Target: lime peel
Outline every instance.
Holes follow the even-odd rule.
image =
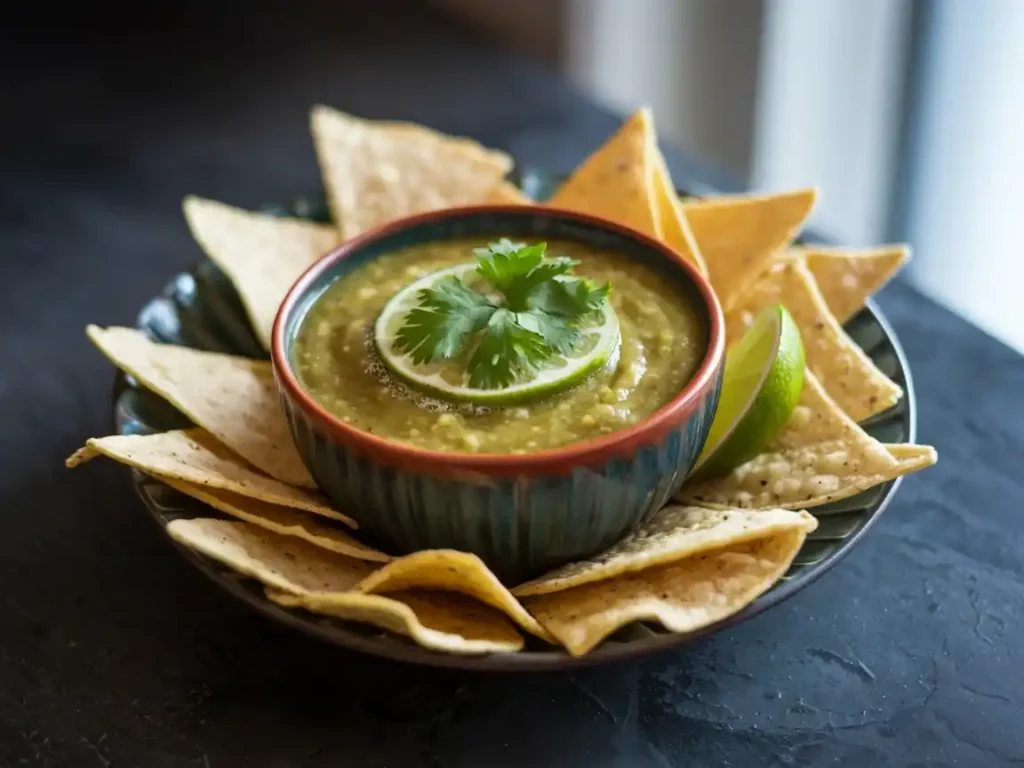
[[[764,308],[741,339],[732,345],[727,352],[721,395],[716,413],[702,452],[695,465],[694,474],[702,478],[725,475],[735,468],[763,452],[788,423],[800,399],[805,371],[805,353],[799,329],[789,312],[780,303]]]

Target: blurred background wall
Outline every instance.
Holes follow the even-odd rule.
[[[593,97],[622,112],[647,103],[654,108],[661,133],[682,148],[732,173],[744,187],[769,190],[815,184],[823,194],[813,223],[820,231],[845,244],[866,245],[889,240],[910,240],[916,254],[907,276],[920,288],[1018,349],[1024,350],[1024,250],[1013,234],[1024,198],[1019,189],[1024,170],[1024,24],[1024,0],[515,0],[434,0],[508,44],[559,69]]]

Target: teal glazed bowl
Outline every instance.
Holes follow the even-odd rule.
[[[448,209],[399,220],[341,244],[311,267],[290,290],[279,311],[273,332],[271,354],[281,402],[300,454],[321,490],[385,548],[397,554],[442,547],[475,553],[507,584],[516,584],[571,561],[586,558],[611,546],[663,505],[677,492],[703,448],[718,401],[724,360],[724,323],[722,310],[707,280],[679,254],[646,235],[598,218],[540,206],[493,206]],[[459,238],[504,236],[569,240],[645,262],[680,287],[698,313],[706,352],[694,376],[672,401],[638,424],[596,439],[528,454],[489,454],[429,451],[360,430],[331,415],[304,389],[292,363],[296,335],[309,309],[332,283],[355,268],[408,246]]]

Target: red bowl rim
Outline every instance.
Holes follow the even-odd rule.
[[[641,232],[605,219],[547,205],[496,204],[454,207],[397,219],[339,244],[309,267],[290,288],[278,311],[272,331],[271,356],[278,385],[311,418],[318,422],[338,441],[372,458],[423,472],[438,468],[504,476],[550,474],[603,463],[613,456],[631,457],[642,446],[658,443],[691,412],[714,385],[725,355],[725,326],[722,308],[707,278],[681,254],[665,244]],[[697,289],[706,308],[709,325],[709,337],[706,352],[695,374],[673,399],[639,423],[593,439],[551,449],[521,454],[452,452],[428,450],[375,435],[345,423],[326,410],[303,388],[293,370],[286,350],[285,327],[296,306],[322,274],[376,240],[407,229],[449,218],[508,213],[568,219],[621,234],[660,252],[685,273]]]

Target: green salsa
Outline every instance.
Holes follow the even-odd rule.
[[[372,338],[374,323],[389,299],[411,282],[434,271],[472,260],[473,249],[487,245],[483,240],[471,239],[411,246],[361,266],[332,284],[313,304],[299,328],[292,360],[301,382],[313,398],[336,417],[366,432],[431,450],[488,453],[524,453],[553,448],[606,435],[639,422],[670,401],[692,377],[706,349],[700,319],[681,289],[657,270],[616,253],[600,251],[577,243],[556,241],[548,243],[548,253],[578,259],[574,274],[612,287],[610,302],[618,318],[621,341],[618,354],[572,389],[532,402],[500,408],[450,403],[422,393],[392,378],[378,356]]]

